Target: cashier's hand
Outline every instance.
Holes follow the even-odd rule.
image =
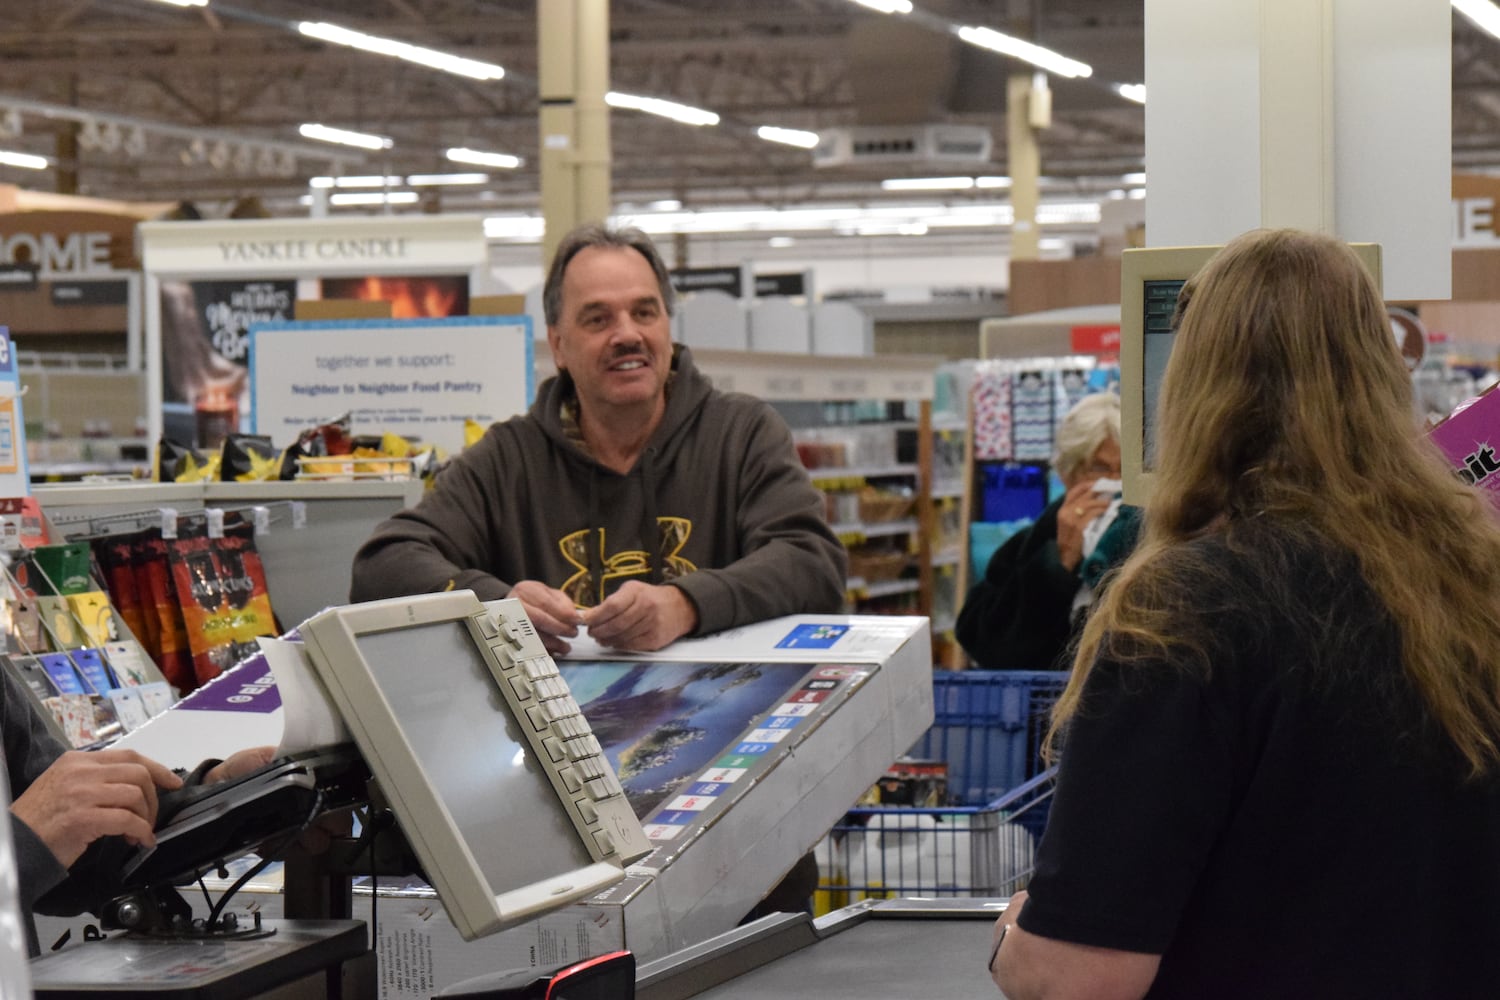
[[[120,836],[136,846],[155,846],[153,829],[157,812],[157,789],[172,790],[181,787],[182,780],[166,766],[127,749],[108,749],[90,752],[72,751],[62,754],[11,805],[12,814],[28,826],[47,846],[64,867],[70,867],[93,841],[105,836]]]
[[[553,655],[565,654],[571,649],[566,639],[576,637],[583,620],[573,601],[564,593],[535,580],[524,580],[514,584],[507,596],[521,601],[533,625],[537,630],[548,652]]]
[[[239,751],[219,763],[204,774],[203,783],[210,784],[235,778],[258,770],[271,762],[275,754],[275,746],[262,746]]]
[[[601,604],[585,612],[585,621],[591,637],[603,645],[633,651],[652,651],[660,649],[695,629],[698,623],[697,609],[682,590],[672,585],[653,585],[631,580],[623,585]]]

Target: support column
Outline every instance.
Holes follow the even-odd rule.
[[[541,201],[544,220],[543,263],[549,262],[560,238],[577,225],[587,221],[603,221],[611,212],[609,111],[604,99],[609,84],[608,0],[549,0],[538,5],[538,28],[540,109],[539,113]]]
[[[1260,11],[1260,140],[1261,224],[1266,227],[1297,227],[1332,234],[1336,227],[1334,138],[1333,13],[1331,0],[1262,0]]]
[[[1039,148],[1031,113],[1032,78],[1030,74],[1013,74],[1008,78],[1006,107],[1008,172],[1011,179],[1010,195],[1014,216],[1011,241],[1010,260],[1034,260],[1039,258],[1039,234],[1036,217],[1039,195]]]

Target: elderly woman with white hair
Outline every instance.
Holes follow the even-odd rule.
[[[1087,593],[1085,557],[1103,518],[1117,507],[1121,459],[1119,398],[1111,392],[1085,396],[1063,417],[1056,434],[1053,467],[1066,488],[1064,495],[1047,506],[1032,525],[1012,536],[992,555],[983,578],[968,593],[957,622],[956,635],[964,650],[984,669],[1058,669],[1072,639],[1074,611],[1082,590]]]

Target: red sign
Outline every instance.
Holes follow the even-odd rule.
[[[1070,329],[1071,350],[1075,353],[1106,354],[1118,354],[1120,349],[1120,324],[1098,324],[1074,326]]]

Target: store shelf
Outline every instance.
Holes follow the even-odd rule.
[[[856,594],[862,599],[867,599],[918,592],[921,586],[920,579],[901,579],[885,581],[867,582],[863,578],[853,577],[847,581],[846,587],[849,592]]]
[[[887,537],[912,533],[918,530],[919,522],[915,519],[905,519],[896,521],[872,523],[856,522],[837,523],[830,526],[835,535],[843,539]]]
[[[877,478],[909,477],[917,474],[920,468],[914,463],[871,466],[827,467],[809,469],[808,473],[815,486],[828,483]]]

